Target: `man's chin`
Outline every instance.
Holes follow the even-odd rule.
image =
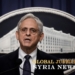
[[[30,48],[32,47],[28,45],[24,45],[25,48]]]

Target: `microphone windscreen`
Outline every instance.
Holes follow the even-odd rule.
[[[21,59],[17,59],[16,61],[16,65],[20,65],[22,62],[22,60]]]

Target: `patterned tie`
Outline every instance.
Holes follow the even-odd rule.
[[[23,73],[23,75],[31,75],[31,72],[30,74],[31,70],[31,66],[29,60],[31,56],[27,55],[26,54],[25,59],[26,59],[24,63],[23,70],[24,68]],[[29,70],[30,72],[28,72]],[[28,71],[25,71],[26,70]]]

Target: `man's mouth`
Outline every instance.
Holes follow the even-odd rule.
[[[32,40],[28,38],[27,38],[23,40],[28,43]]]

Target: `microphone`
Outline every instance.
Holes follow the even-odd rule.
[[[14,67],[5,71],[0,72],[0,75],[7,72],[14,70],[19,67],[19,66],[22,62],[22,60],[21,59],[17,59],[16,63],[16,67]]]
[[[75,65],[74,67],[68,70],[64,71],[64,75],[68,75],[74,72],[75,70]]]
[[[20,67],[19,68],[30,73],[34,74],[35,75],[39,75],[39,74],[29,71]]]
[[[21,58],[20,60],[19,58],[16,62],[16,65],[19,66],[22,62]]]

